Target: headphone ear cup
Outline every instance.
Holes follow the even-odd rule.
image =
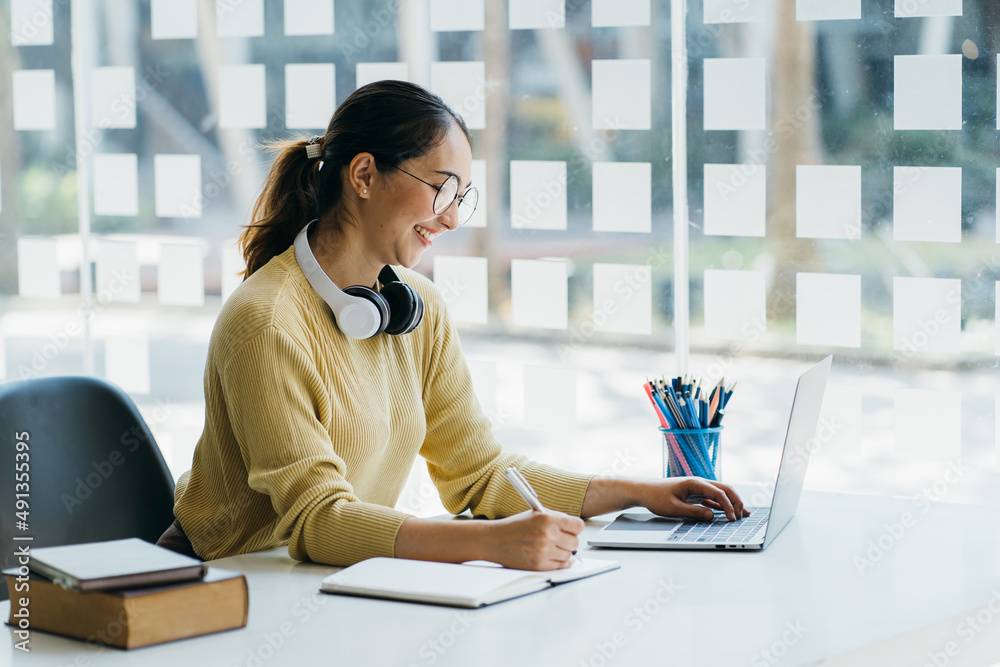
[[[373,333],[371,337],[385,331],[390,318],[389,305],[384,297],[379,293],[367,287],[361,286],[351,286],[344,289],[343,292],[348,295],[361,298],[370,302],[377,309],[379,320],[377,330]],[[342,331],[348,329],[351,325],[347,322],[342,323],[338,321],[338,326],[340,326]]]
[[[422,320],[424,309],[423,299],[412,287],[402,282],[389,282],[384,285],[380,292],[388,303],[390,316],[385,332],[391,335],[400,335],[408,333],[414,330]]]

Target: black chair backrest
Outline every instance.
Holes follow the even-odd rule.
[[[6,545],[0,557],[4,569],[16,565],[15,549],[25,544],[32,548],[137,537],[153,543],[173,520],[173,479],[148,427],[128,396],[115,386],[97,378],[82,376],[61,376],[0,383],[0,543]],[[6,586],[0,585],[0,599],[6,599]],[[17,500],[26,500],[19,509]]]

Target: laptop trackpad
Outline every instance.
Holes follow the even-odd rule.
[[[623,513],[604,529],[610,531],[647,531],[670,532],[682,523],[684,519],[662,517],[651,513]]]

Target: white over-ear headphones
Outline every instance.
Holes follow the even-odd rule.
[[[338,326],[345,335],[357,339],[370,338],[384,331],[392,335],[399,335],[411,332],[422,320],[424,309],[423,300],[415,290],[401,281],[388,264],[379,274],[379,279],[383,286],[379,291],[363,286],[350,286],[341,291],[320,266],[309,246],[308,232],[313,223],[318,222],[314,219],[300,231],[293,243],[296,261],[309,283],[331,308]]]

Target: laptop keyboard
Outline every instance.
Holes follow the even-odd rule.
[[[687,519],[664,541],[668,543],[704,543],[708,544],[727,543],[748,543],[767,521],[770,508],[766,507],[753,508],[750,516],[731,522],[726,518],[724,513],[716,511],[714,519],[710,522]]]

